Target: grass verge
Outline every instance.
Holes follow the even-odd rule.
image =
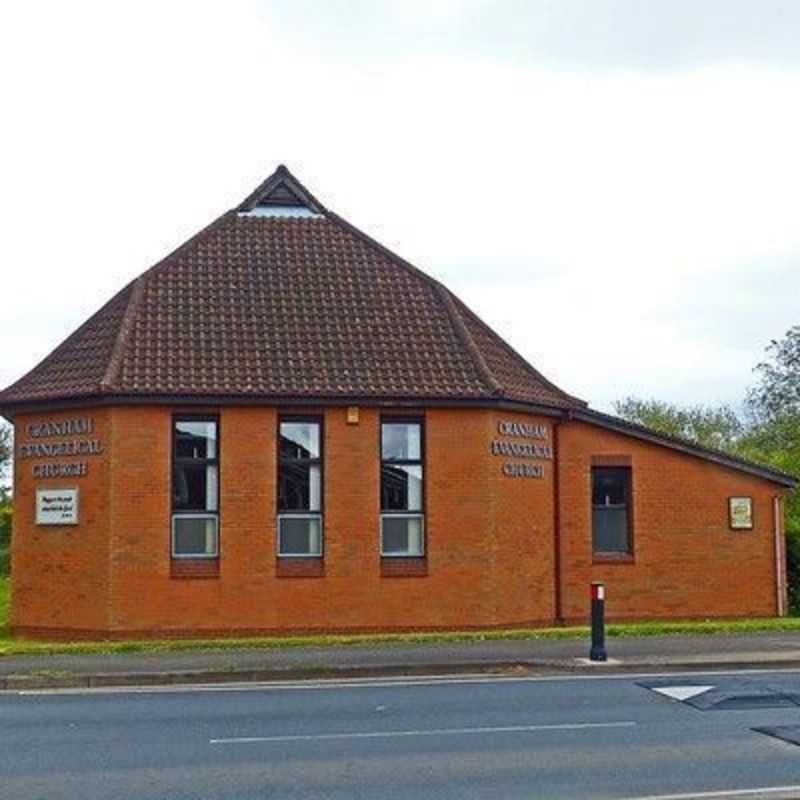
[[[11,638],[7,626],[11,584],[7,578],[0,578],[0,656],[76,654],[120,654],[199,651],[225,651],[243,649],[273,649],[293,647],[347,646],[364,645],[387,646],[420,643],[451,643],[455,642],[564,640],[589,637],[589,627],[572,627],[412,633],[286,636],[214,639],[178,639],[127,641],[42,642]],[[785,632],[800,631],[800,617],[740,620],[658,621],[607,625],[607,637],[630,637],[680,635],[730,635],[763,632]]]

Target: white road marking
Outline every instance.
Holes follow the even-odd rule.
[[[738,798],[760,798],[772,796],[785,798],[791,800],[800,796],[800,785],[777,787],[765,787],[737,790],[727,790],[707,792],[695,792],[679,794],[659,795],[652,795],[620,799],[623,800],[711,800],[715,798],[719,800]]]
[[[681,672],[668,672],[617,673],[612,675],[582,675],[558,674],[528,677],[474,674],[388,678],[348,678],[314,679],[307,681],[234,682],[223,684],[195,684],[179,685],[83,687],[0,691],[0,700],[5,693],[21,696],[66,695],[138,694],[205,692],[328,690],[346,688],[407,687],[445,685],[496,683],[540,683],[582,681],[633,681],[650,678],[681,677],[694,679],[712,676],[767,674],[799,674],[800,670],[794,667],[775,669],[770,668],[735,670],[713,670]]]
[[[620,722],[585,723],[570,723],[542,725],[488,727],[416,730],[339,733],[253,737],[241,737],[210,739],[209,744],[229,744],[274,743],[304,741],[362,739],[431,736],[466,735],[508,733],[535,732],[543,731],[630,727],[638,724],[633,721],[622,721]]]
[[[675,686],[649,687],[651,690],[676,700],[683,701],[704,693],[715,688],[713,685],[707,685],[705,686]]]

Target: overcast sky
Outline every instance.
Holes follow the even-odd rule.
[[[242,197],[284,161],[322,202],[449,286],[550,379],[602,409],[628,394],[680,402],[739,403],[766,345],[800,320],[800,45],[800,2],[760,0],[474,0],[191,2],[5,2],[0,11],[0,65],[3,119],[0,131],[1,386],[17,379],[120,288]]]

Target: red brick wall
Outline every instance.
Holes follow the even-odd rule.
[[[768,616],[776,613],[775,568],[772,497],[783,494],[779,487],[764,480],[662,447],[581,423],[563,423],[560,436],[561,513],[564,615],[568,619],[586,620],[589,612],[589,581],[606,581],[607,613],[611,618]],[[624,455],[631,457],[632,472],[634,555],[633,563],[593,563],[591,541],[591,456]],[[754,497],[754,531],[730,531],[728,519],[728,497],[741,495]]]
[[[498,420],[512,420],[545,425],[551,447],[553,422],[546,417],[473,409],[428,409],[425,414],[426,444],[425,478],[427,559],[409,564],[379,559],[379,410],[361,407],[359,424],[347,425],[345,408],[324,409],[324,561],[308,576],[308,564],[292,565],[276,559],[276,409],[227,407],[220,410],[220,557],[216,574],[189,566],[176,570],[170,556],[171,407],[129,406],[108,410],[18,418],[18,444],[26,441],[24,426],[32,420],[93,415],[107,452],[91,459],[87,477],[45,484],[81,486],[81,524],[73,529],[42,529],[33,525],[34,491],[30,460],[17,462],[12,623],[17,631],[41,635],[105,632],[114,636],[262,631],[428,629],[550,623],[554,617],[554,461],[545,460],[542,478],[509,478],[500,473],[507,458],[490,454],[491,440],[500,438]],[[771,497],[780,490],[767,482],[672,451],[571,421],[560,426],[560,471],[564,616],[584,620],[588,612],[588,583],[593,578],[607,581],[611,617],[661,617],[769,615],[775,612]],[[635,558],[634,564],[592,565],[589,469],[593,454],[629,455],[633,466]],[[756,528],[752,533],[728,531],[727,496],[747,493],[755,498]]]
[[[114,628],[140,631],[299,630],[425,628],[491,625],[499,623],[497,596],[500,584],[512,579],[520,555],[497,548],[488,501],[494,463],[488,457],[491,414],[481,411],[429,410],[426,415],[426,461],[425,466],[427,563],[423,575],[383,575],[379,552],[379,411],[362,407],[358,425],[347,425],[345,408],[324,411],[324,577],[296,577],[289,568],[276,575],[276,413],[273,409],[225,408],[220,413],[221,461],[220,571],[217,578],[196,579],[171,577],[169,553],[169,444],[170,408],[121,408],[114,411],[114,531],[112,585]],[[515,615],[529,621],[546,619],[547,612],[536,609],[542,598],[530,593],[530,601],[514,599]],[[499,566],[496,576],[489,568],[494,561]],[[135,475],[125,467],[137,463]],[[134,482],[142,487],[129,495]],[[536,552],[531,543],[528,559]]]
[[[106,409],[83,409],[76,411],[19,416],[15,422],[14,510],[12,541],[12,596],[11,625],[15,628],[103,630],[110,625],[110,609],[108,589],[110,528],[109,498],[109,467],[111,456],[111,412]],[[36,526],[35,521],[36,488],[71,488],[79,488],[79,526]],[[105,451],[100,455],[20,459],[20,448],[27,443],[94,438],[102,441]],[[28,434],[27,425],[46,421],[91,417],[96,424],[93,436],[60,436],[33,438]],[[87,474],[81,477],[59,478],[33,478],[33,465],[86,461]]]
[[[555,615],[554,596],[554,506],[553,483],[555,462],[551,460],[512,459],[501,455],[489,455],[491,480],[488,500],[493,521],[494,539],[492,554],[492,596],[497,624],[551,623]],[[527,443],[532,442],[553,447],[553,421],[547,418],[516,413],[500,412],[491,414],[490,439]],[[497,429],[501,420],[543,425],[548,434],[543,440],[504,436]],[[507,477],[501,470],[505,462],[539,464],[544,468],[544,478]]]

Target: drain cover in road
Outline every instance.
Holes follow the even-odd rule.
[[[753,731],[767,735],[781,740],[794,745],[800,745],[800,726],[773,726],[771,727],[757,727],[752,729]]]

